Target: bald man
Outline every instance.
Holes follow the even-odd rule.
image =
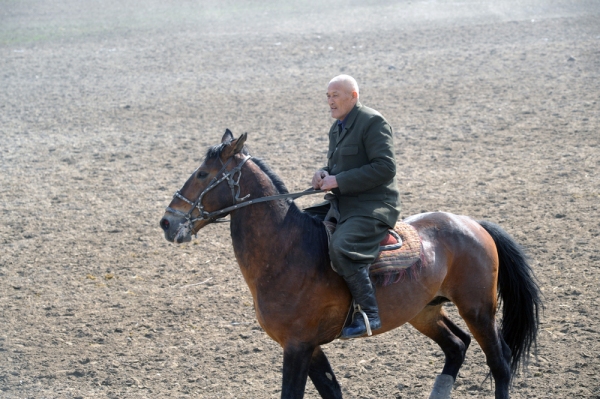
[[[396,170],[392,129],[381,113],[359,104],[359,89],[355,79],[347,75],[338,75],[330,81],[327,90],[327,98],[332,118],[336,119],[329,132],[329,145],[327,166],[315,172],[312,182],[314,188],[333,192],[338,200],[340,215],[336,229],[331,238],[329,252],[334,268],[345,280],[356,303],[367,316],[371,330],[377,330],[381,325],[374,289],[369,278],[369,266],[377,257],[380,243],[394,226],[399,216],[400,208],[399,194],[395,178]],[[363,317],[356,313],[351,325],[343,329],[341,339],[361,337],[368,331]]]

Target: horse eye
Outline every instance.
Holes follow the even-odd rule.
[[[200,179],[205,179],[208,175],[208,173],[204,171],[200,171],[197,175],[197,178]]]

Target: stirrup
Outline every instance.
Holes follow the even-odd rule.
[[[372,331],[370,326],[370,322],[367,315],[366,314],[362,309],[360,305],[361,304],[355,304],[354,309],[353,316],[353,320],[356,314],[356,313],[360,313],[362,316],[364,320],[367,332],[367,336],[372,336]]]

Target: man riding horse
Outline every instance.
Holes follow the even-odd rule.
[[[344,278],[355,302],[367,316],[371,330],[378,330],[381,326],[374,288],[369,277],[369,266],[377,257],[380,243],[394,226],[400,214],[399,193],[395,177],[396,171],[392,128],[381,114],[359,103],[359,89],[355,79],[347,75],[339,75],[328,82],[327,97],[331,115],[335,120],[329,132],[329,145],[327,166],[316,171],[312,179],[313,188],[332,192],[335,196],[339,207],[339,219],[335,230],[331,236],[329,252],[334,269]],[[365,335],[368,331],[364,317],[355,317],[351,324],[343,329],[341,339],[355,338]]]
[[[353,79],[345,76],[334,78],[327,89],[332,117],[338,120],[331,129],[327,167],[315,173],[312,186],[333,192],[339,203],[338,227],[328,257],[325,231],[317,220],[299,210],[295,203],[286,199],[302,193],[289,193],[278,176],[261,161],[249,155],[245,146],[246,133],[237,138],[227,130],[219,144],[210,148],[203,162],[175,194],[160,221],[166,239],[176,243],[188,242],[199,230],[225,215],[230,214],[232,243],[236,259],[252,295],[257,320],[266,333],[283,347],[281,399],[303,398],[308,377],[323,398],[342,398],[341,388],[321,347],[337,338],[346,317],[350,293],[367,315],[356,317],[349,328],[343,329],[343,338],[363,336],[368,326],[381,334],[408,323],[437,343],[445,354],[444,368],[436,378],[430,398],[448,399],[471,342],[471,336],[449,319],[444,309],[444,302],[452,302],[484,352],[495,383],[495,399],[508,399],[511,381],[535,345],[539,326],[540,291],[523,250],[504,230],[492,223],[443,212],[414,215],[403,221],[420,236],[420,265],[413,278],[406,279],[400,284],[381,285],[379,298],[381,305],[379,312],[367,269],[377,254],[379,243],[398,218],[398,192],[394,181],[395,167],[391,128],[380,114],[358,104],[358,88]],[[500,323],[495,319],[501,302],[503,311]],[[327,266],[331,260],[343,279]]]

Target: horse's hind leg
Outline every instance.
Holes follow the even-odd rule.
[[[409,321],[416,329],[436,342],[445,354],[445,363],[441,375],[437,378],[430,398],[449,398],[452,386],[465,359],[466,353],[471,340],[469,335],[450,320],[446,316],[441,303],[427,305],[416,317]]]
[[[322,398],[327,399],[341,399],[342,397],[340,386],[332,370],[327,358],[320,347],[316,347],[313,353],[310,364],[308,374]]]
[[[486,312],[481,309],[474,309],[464,310],[457,304],[461,316],[465,321],[469,329],[481,347],[486,357],[486,361],[489,367],[495,382],[495,399],[508,399],[511,376],[511,372],[509,364],[510,354],[510,350],[499,333],[497,327],[495,319],[495,315],[493,311]]]

